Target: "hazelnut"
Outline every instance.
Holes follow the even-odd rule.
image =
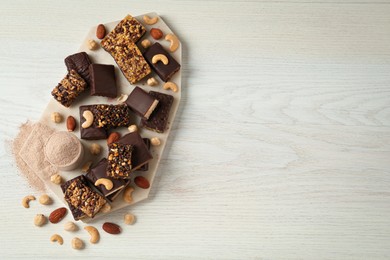
[[[102,149],[100,145],[96,143],[92,143],[90,147],[90,153],[94,155],[97,155],[101,153],[101,149]]]
[[[42,214],[37,214],[34,218],[34,225],[39,226],[39,227],[47,223],[47,218]]]
[[[52,201],[50,197],[46,194],[42,194],[44,195],[40,196],[39,200],[40,204],[44,205],[48,205],[52,203]]]
[[[152,139],[150,140],[152,145],[155,146],[159,146],[161,143],[160,139],[156,137],[152,137],[154,138],[150,138]]]
[[[80,239],[77,237],[76,237],[72,239],[71,244],[73,249],[79,250],[83,248],[84,246],[84,242]]]
[[[97,41],[92,40],[88,40],[88,46],[89,50],[95,50],[100,46],[95,42]]]
[[[51,182],[58,185],[62,183],[62,179],[61,175],[57,174],[53,175],[50,177]]]
[[[63,119],[63,117],[60,113],[56,112],[53,112],[51,115],[51,120],[55,123],[61,123]]]

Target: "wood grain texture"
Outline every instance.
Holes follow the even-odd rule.
[[[119,237],[104,235],[98,245],[87,244],[85,251],[76,252],[70,248],[70,240],[75,235],[87,242],[89,236],[83,229],[74,234],[63,231],[63,224],[46,226],[40,229],[32,225],[36,213],[47,214],[60,203],[47,207],[33,203],[28,211],[20,206],[21,198],[30,193],[36,194],[17,173],[5,145],[0,147],[0,188],[2,192],[0,241],[2,256],[6,258],[73,258],[110,256],[119,258],[158,259],[390,259],[390,1],[163,1],[76,1],[56,2],[48,1],[2,1],[0,10],[2,39],[0,54],[0,117],[3,121],[0,131],[2,142],[15,137],[20,124],[28,119],[37,120],[50,98],[50,91],[64,73],[63,58],[77,49],[86,32],[92,25],[121,18],[128,12],[135,15],[151,11],[158,12],[183,41],[183,75],[182,102],[149,200],[114,214],[110,221],[121,223],[125,212],[130,211],[138,217],[136,225],[127,227]],[[66,240],[63,246],[51,244],[49,238],[54,233],[61,233]],[[102,219],[95,224],[101,230]]]

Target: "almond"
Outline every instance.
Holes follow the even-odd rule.
[[[53,211],[49,216],[49,221],[54,224],[59,222],[63,219],[67,212],[67,210],[64,206]]]
[[[66,123],[68,131],[71,132],[73,132],[75,130],[76,126],[76,121],[74,117],[72,116],[68,116],[67,119],[67,123]]]
[[[134,180],[134,183],[139,187],[143,189],[148,189],[150,187],[150,183],[149,182],[145,177],[141,176],[137,176]]]
[[[97,27],[96,33],[96,37],[99,39],[103,39],[104,38],[106,34],[106,30],[104,25],[103,24],[99,24]]]
[[[110,234],[117,234],[121,233],[121,231],[120,227],[116,224],[109,222],[105,222],[102,227],[104,231],[105,231]]]
[[[110,145],[110,144],[118,141],[120,137],[120,134],[117,132],[112,132],[109,136],[107,140],[107,144]]]
[[[162,38],[163,36],[163,34],[161,30],[156,28],[152,28],[150,31],[150,35],[156,40],[158,40]]]

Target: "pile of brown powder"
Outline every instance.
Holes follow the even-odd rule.
[[[19,127],[19,132],[12,142],[12,152],[15,162],[20,174],[27,180],[30,186],[40,192],[46,191],[45,185],[41,178],[45,179],[49,179],[51,175],[56,174],[56,169],[50,165],[49,165],[45,158],[44,152],[44,139],[51,135],[54,131],[54,130],[40,123],[33,123],[28,121]]]

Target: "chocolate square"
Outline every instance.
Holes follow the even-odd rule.
[[[91,87],[90,92],[92,96],[101,96],[113,98],[117,97],[117,89],[115,77],[115,68],[113,65],[95,64],[90,64],[89,67],[91,79],[90,87]]]
[[[99,211],[106,201],[103,197],[91,189],[88,185],[86,178],[82,175],[74,178],[61,185],[61,188],[64,194],[64,197],[68,204],[73,215],[76,220],[86,216],[93,218]]]
[[[88,105],[84,106],[80,106],[79,108],[80,114],[80,138],[82,139],[89,140],[93,140],[106,139],[108,136],[107,130],[104,128],[100,128],[95,125],[91,125],[90,127],[86,128],[82,128],[81,125],[85,122],[85,118],[82,116],[84,111],[86,110],[90,110],[91,111],[93,107],[93,105]]]
[[[65,107],[70,107],[71,105],[80,94],[84,91],[87,86],[86,82],[81,77],[75,70],[70,70],[68,73],[61,81],[52,91],[51,93],[54,98]]]
[[[91,62],[87,53],[85,52],[81,52],[70,55],[64,60],[64,61],[68,71],[75,70],[85,81],[89,86],[91,82],[89,70],[89,66]]]
[[[134,132],[123,136],[123,137],[118,140],[118,143],[131,145],[133,146],[132,157],[131,159],[132,163],[132,171],[138,170],[142,166],[147,163],[153,158],[149,151],[148,147],[147,146],[142,138],[139,134],[138,132]]]
[[[171,107],[173,103],[174,98],[170,95],[154,91],[150,91],[149,94],[158,100],[159,100],[159,104],[151,115],[148,120],[142,119],[141,122],[141,126],[150,130],[155,131],[159,133],[163,133],[166,129],[168,122]]]
[[[108,157],[107,172],[107,176],[114,178],[129,179],[132,168],[132,156],[133,146],[129,144],[113,143],[108,146]]]
[[[125,102],[130,108],[140,116],[143,118],[148,119],[158,104],[158,100],[154,98],[142,89],[141,88],[136,86],[130,94]]]
[[[87,172],[86,177],[93,185],[98,179],[102,178],[106,178],[112,181],[113,185],[113,187],[111,190],[107,190],[104,185],[102,185],[94,186],[106,197],[124,188],[127,183],[127,181],[122,179],[115,179],[107,176],[107,172],[108,162],[106,158],[104,158],[99,161],[97,165],[90,169],[88,173]]]
[[[169,81],[176,72],[180,70],[180,64],[164,49],[162,45],[157,42],[147,49],[147,50],[144,54],[144,56],[147,61],[152,68],[163,81],[165,82]],[[164,62],[158,61],[157,63],[153,64],[152,60],[155,55],[158,55],[156,54],[161,54],[165,55],[168,59],[168,64],[166,65],[162,63]]]

